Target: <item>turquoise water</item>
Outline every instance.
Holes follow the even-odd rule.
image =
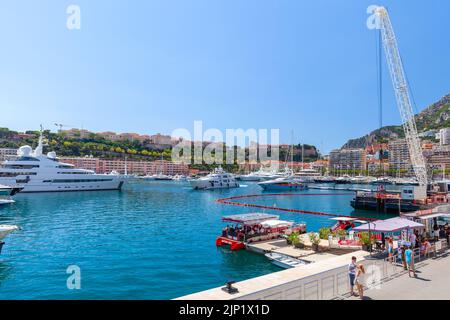
[[[257,184],[247,183],[243,188],[213,191],[192,191],[185,182],[134,182],[126,184],[122,191],[65,193],[20,194],[15,197],[16,204],[0,207],[0,224],[17,224],[23,229],[7,237],[0,258],[0,299],[169,299],[222,285],[229,280],[242,280],[281,270],[262,256],[245,251],[233,252],[215,247],[215,239],[222,229],[221,215],[255,212],[255,209],[223,205],[215,202],[218,198],[244,194],[262,193]],[[364,212],[354,212],[348,203],[354,194],[350,193],[346,196],[296,197],[269,197],[239,200],[273,206],[329,212],[340,214],[366,215]],[[326,217],[277,212],[284,219],[306,222],[310,231],[333,223]],[[69,290],[66,285],[67,275],[66,270],[69,265],[78,265],[81,270],[81,290]],[[332,191],[309,190],[298,193],[331,193]]]

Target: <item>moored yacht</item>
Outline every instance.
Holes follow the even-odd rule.
[[[0,205],[12,204],[12,203],[16,202],[10,198],[12,196],[23,188],[13,188],[8,186],[0,185]]]
[[[159,173],[153,176],[153,180],[165,181],[169,181],[174,179],[171,176],[163,174],[164,173]]]
[[[315,177],[314,180],[315,183],[333,183],[335,182],[335,178],[331,176],[322,176],[318,177]]]
[[[251,173],[244,175],[239,176],[239,179],[242,181],[260,181],[262,178],[263,177],[256,172],[251,172]]]
[[[291,177],[280,177],[282,178],[278,178],[258,183],[258,185],[264,189],[265,190],[276,190],[280,191],[299,190],[304,190],[308,189],[308,186],[302,181],[298,179]]]
[[[55,152],[50,152],[46,155],[43,155],[43,138],[41,129],[38,145],[34,151],[30,146],[23,146],[19,148],[16,158],[4,161],[0,167],[0,184],[6,185],[15,188],[23,188],[21,192],[50,192],[73,191],[112,190],[120,190],[125,181],[118,175],[97,174],[93,170],[78,169],[71,164],[63,163],[58,160]]]
[[[0,225],[0,254],[2,250],[4,244],[3,239],[9,235],[11,233],[20,229],[18,226],[14,225]]]
[[[16,188],[4,185],[0,185],[0,197],[7,197],[15,195],[16,193],[21,191],[22,189],[23,188],[17,187]]]
[[[174,177],[173,175],[173,180],[176,181],[187,181],[187,177],[185,175],[177,174]]]
[[[307,182],[312,183],[316,181],[314,180],[322,175],[317,171],[313,169],[302,169],[301,171],[297,172],[294,174],[295,176],[300,178],[302,182]]]
[[[225,171],[220,167],[215,169],[212,173],[208,174],[207,176],[196,179],[190,180],[191,186],[195,189],[215,189],[234,188],[239,187],[239,183],[235,180],[234,176],[229,173]]]

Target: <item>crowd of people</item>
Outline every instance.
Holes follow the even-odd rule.
[[[428,234],[424,232],[420,233],[417,229],[408,235],[408,241],[402,240],[398,241],[398,248],[394,248],[394,237],[386,237],[382,233],[382,249],[387,251],[388,257],[388,261],[393,262],[396,255],[397,259],[397,262],[401,263],[404,269],[408,271],[409,277],[417,277],[414,264],[415,256],[415,251],[422,256],[428,256],[431,251],[432,243],[445,238],[449,244],[450,242],[450,229],[447,222],[445,225],[438,225],[437,221],[434,221],[432,231]],[[356,264],[356,257],[352,257],[352,261],[348,266],[348,272],[350,288],[350,293],[352,296],[356,295],[363,299],[365,282],[365,270],[363,264]],[[354,292],[355,287],[359,293]]]
[[[232,225],[227,225],[226,227],[222,229],[222,236],[225,237],[240,241],[243,241],[250,238],[267,234],[268,230],[261,225],[248,226]]]

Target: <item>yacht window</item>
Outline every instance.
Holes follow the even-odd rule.
[[[57,174],[90,174],[90,172],[73,172],[67,171],[69,172],[57,172]]]
[[[4,167],[2,168],[15,169],[26,169],[39,168],[39,165],[28,165],[10,164],[6,164],[2,166]]]
[[[78,183],[95,182],[100,182],[111,181],[114,179],[55,179],[51,181],[54,183]]]
[[[19,179],[21,180],[17,179],[16,182],[16,183],[21,184],[28,183],[29,181],[29,179]]]
[[[23,156],[18,158],[14,161],[40,161],[39,159],[32,157]]]
[[[71,169],[74,167],[70,165],[58,165],[57,168],[67,169]]]
[[[0,172],[0,177],[15,177],[23,175],[35,175],[38,173],[34,172],[24,172],[20,173],[14,172]]]

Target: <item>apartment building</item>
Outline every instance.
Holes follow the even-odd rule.
[[[389,166],[390,170],[394,170],[398,171],[403,170],[412,171],[412,166],[410,158],[409,151],[407,143],[405,139],[398,139],[389,142]]]
[[[85,169],[92,170],[98,173],[109,173],[113,171],[124,174],[126,170],[127,174],[150,175],[160,173],[160,172],[167,175],[184,174],[189,174],[189,168],[187,164],[182,164],[164,160],[150,161],[143,161],[116,159],[103,159],[88,157],[79,158],[69,157],[65,157],[60,159],[63,162],[72,164],[76,167]]]
[[[333,172],[337,170],[346,170],[350,172],[353,171],[361,171],[366,169],[366,149],[340,149],[338,150],[334,150],[330,152],[329,157],[329,171]]]

